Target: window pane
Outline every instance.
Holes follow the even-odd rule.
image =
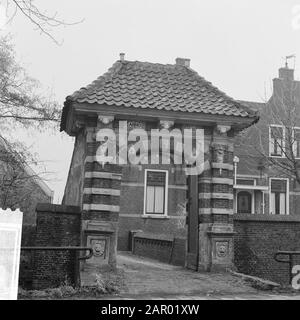
[[[271,192],[275,192],[286,193],[287,181],[285,180],[272,179],[271,182]]]
[[[300,130],[298,129],[294,129],[294,143],[293,141],[294,147],[294,154],[296,158],[300,157]]]
[[[152,171],[148,171],[147,174],[147,185],[158,186],[165,186],[166,178],[166,172]]]
[[[146,199],[146,212],[149,213],[153,213],[154,211],[154,194],[155,188],[152,186],[147,186]]]
[[[164,213],[164,187],[155,187],[155,213]]]
[[[283,128],[281,127],[271,127],[271,137],[278,140],[282,140],[283,138]]]
[[[270,151],[271,155],[278,156],[282,156],[283,152],[283,128],[281,127],[270,127],[270,146],[271,150]]]
[[[237,184],[240,185],[250,185],[254,186],[255,182],[253,179],[237,179]]]
[[[294,129],[294,138],[296,141],[300,141],[300,130],[298,129]]]
[[[275,151],[275,140],[271,138],[270,148],[271,150],[270,151],[271,156],[272,155],[276,154]]]

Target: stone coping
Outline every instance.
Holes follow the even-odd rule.
[[[246,221],[260,222],[258,221],[265,222],[299,222],[300,224],[300,215],[280,215],[260,214],[234,214],[233,217],[234,221],[243,221],[248,222]]]
[[[55,213],[70,214],[81,214],[81,208],[78,206],[62,205],[46,203],[38,203],[36,207],[36,211],[39,212]]]
[[[156,240],[172,242],[174,241],[174,236],[170,235],[162,234],[157,234],[144,232],[138,231],[134,234],[134,238],[139,238],[152,240]]]

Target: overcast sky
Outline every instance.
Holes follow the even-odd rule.
[[[49,12],[57,12],[59,17],[70,22],[84,20],[81,24],[56,29],[53,34],[59,41],[63,40],[63,44],[58,46],[45,36],[34,30],[33,26],[19,13],[3,32],[12,33],[18,57],[31,75],[36,78],[46,87],[51,89],[62,106],[66,96],[94,80],[108,69],[119,57],[119,52],[126,52],[126,60],[135,60],[165,63],[175,63],[175,57],[190,58],[192,68],[227,94],[237,99],[259,101],[270,95],[271,79],[277,76],[278,68],[284,65],[284,56],[292,54],[297,55],[295,76],[299,79],[300,53],[300,0],[157,0],[87,0],[83,1],[73,0],[36,0],[35,3]],[[62,198],[71,158],[74,140],[65,134],[50,134],[48,132],[40,136],[34,136],[26,141],[34,144],[33,149],[39,154],[40,160],[44,161],[48,171],[53,172],[47,184],[55,191],[55,199],[58,203]]]

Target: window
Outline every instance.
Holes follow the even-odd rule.
[[[282,215],[288,214],[288,179],[270,179],[271,188],[270,199],[270,212],[271,214]]]
[[[275,125],[271,125],[269,128],[269,155],[273,157],[284,157],[284,151],[285,145],[284,141],[285,137],[284,127],[283,126]]]
[[[237,213],[241,213],[248,214],[252,213],[252,195],[250,192],[246,191],[241,191],[238,193],[237,200]]]
[[[300,158],[300,128],[297,127],[293,128],[292,137],[293,145],[293,149],[294,157],[296,158]]]
[[[237,179],[236,182],[237,180],[236,184],[239,185],[245,185],[254,186],[256,181],[254,180],[256,179]]]
[[[148,170],[148,168],[145,172],[145,193],[144,214],[151,215],[167,215],[167,195],[168,175],[168,171],[156,170]]]

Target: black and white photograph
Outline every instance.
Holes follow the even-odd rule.
[[[41,303],[51,300],[67,301],[90,301],[85,310],[94,310],[99,318],[126,318],[168,316],[203,315],[201,307],[206,301],[245,300],[300,300],[300,0],[208,0],[0,0],[0,300],[16,300],[20,303]]]

